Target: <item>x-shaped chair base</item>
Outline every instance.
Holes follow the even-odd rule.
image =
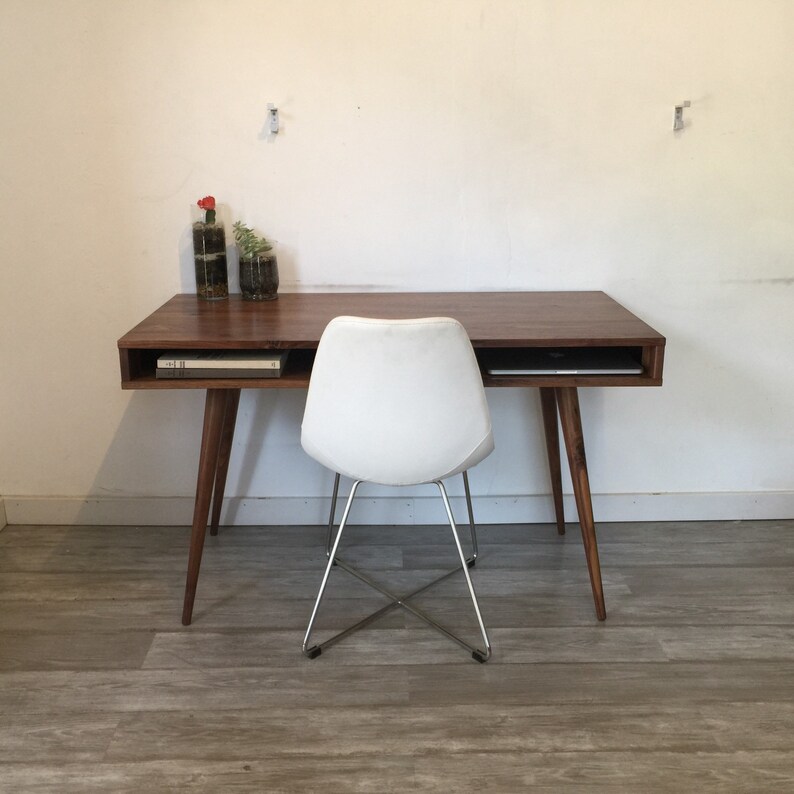
[[[398,596],[337,556],[338,547],[357,488],[361,481],[354,481],[333,546],[331,546],[332,529],[339,484],[339,474],[335,479],[326,551],[328,562],[303,643],[303,653],[310,658],[316,658],[326,648],[399,607],[414,615],[471,653],[472,658],[483,664],[491,656],[491,647],[468,570],[474,566],[477,555],[476,534],[467,475],[463,472],[472,541],[473,553],[468,559],[464,555],[446,491],[441,481],[435,481],[441,494],[453,534],[461,565],[406,595]],[[309,642],[315,621],[325,590],[330,572],[334,566],[341,568],[390,599],[390,603],[322,643],[309,646]],[[484,650],[476,648],[448,630],[408,601],[444,581],[459,571],[463,571],[474,608],[484,645]]]

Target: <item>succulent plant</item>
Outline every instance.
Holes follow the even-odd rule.
[[[267,239],[255,233],[253,229],[238,221],[233,224],[234,237],[242,258],[252,258],[263,254],[271,250],[273,246]]]

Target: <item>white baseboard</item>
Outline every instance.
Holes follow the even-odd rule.
[[[7,520],[4,500],[0,497],[0,532],[7,524]]]
[[[593,507],[597,522],[708,520],[794,519],[794,492],[774,492],[615,494],[593,494]],[[0,503],[0,528],[4,521],[16,525],[189,525],[192,521],[193,497],[137,497],[123,498],[7,496]],[[309,497],[235,498],[225,500],[221,523],[227,525],[321,525],[326,523],[330,502],[329,498]],[[363,493],[355,502],[350,521],[356,524],[438,524],[446,522],[443,507],[437,496],[368,498]],[[549,495],[473,497],[475,515],[479,524],[544,523],[553,522],[553,509]],[[453,512],[462,522],[467,517],[463,497],[452,497]],[[565,495],[566,520],[576,522],[576,510],[572,495]]]

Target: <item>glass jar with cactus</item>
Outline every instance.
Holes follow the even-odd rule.
[[[272,242],[257,234],[249,227],[239,221],[233,224],[235,241],[239,251],[240,285],[243,300],[262,301],[277,299],[279,280],[277,261]]]
[[[225,232],[222,224],[216,223],[216,204],[214,196],[207,196],[196,202],[205,213],[204,219],[193,224],[193,241],[197,294],[201,299],[212,300],[228,298],[228,277],[225,238]]]

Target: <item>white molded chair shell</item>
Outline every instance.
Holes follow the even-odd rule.
[[[300,440],[305,451],[321,464],[352,479],[391,485],[411,485],[439,480],[464,471],[484,459],[494,449],[491,423],[479,368],[467,332],[457,320],[442,317],[405,320],[388,320],[340,316],[330,322],[321,337],[312,371]]]

